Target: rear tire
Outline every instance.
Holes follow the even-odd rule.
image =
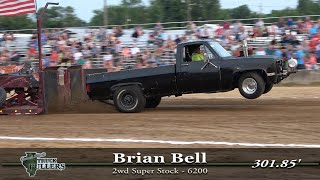
[[[4,88],[0,87],[0,107],[5,103],[7,96],[6,90]]]
[[[259,97],[264,93],[265,89],[265,84],[266,84],[264,80],[261,76],[256,73],[252,72],[242,75],[241,78],[239,80],[238,88],[242,96],[248,99],[255,99]]]
[[[119,112],[128,113],[136,113],[141,112],[144,108],[146,104],[146,99],[143,94],[142,89],[137,86],[125,86],[117,89],[114,94],[113,101],[114,99],[114,104]]]
[[[159,105],[161,101],[161,97],[151,97],[146,99],[146,104],[145,108],[155,108]]]
[[[262,94],[266,94],[272,90],[274,84],[272,83],[266,83],[264,93]]]

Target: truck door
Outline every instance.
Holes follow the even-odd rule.
[[[210,49],[207,45],[202,43],[197,44],[185,45],[180,53],[182,53],[181,59],[180,71],[177,75],[177,83],[179,91],[183,93],[198,93],[205,92],[216,91],[220,90],[220,71],[218,65],[218,58]],[[193,60],[193,54],[199,54],[199,53],[196,53],[198,47],[200,47],[200,53],[201,54],[206,54],[209,59],[209,62],[205,62],[205,57],[200,55]]]

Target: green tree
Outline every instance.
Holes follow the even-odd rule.
[[[273,11],[269,14],[259,14],[256,12],[252,12],[246,4],[232,9],[221,9],[220,2],[219,0],[150,0],[150,6],[144,6],[141,0],[122,0],[122,4],[115,6],[108,6],[108,15],[109,24],[123,24],[132,23],[136,24],[162,22],[176,22],[187,21],[188,17],[188,10],[190,10],[191,18],[192,21],[217,19],[221,20],[226,19],[239,19],[252,18],[276,16],[300,15],[313,14],[317,14],[320,10],[320,0],[318,2],[313,0],[299,0],[297,8],[287,8],[280,10]],[[93,17],[90,22],[90,25],[103,25],[103,14],[102,10],[96,10]],[[171,24],[165,26],[185,26],[180,24]],[[254,21],[247,21],[244,23],[254,23]],[[126,20],[128,19],[132,20],[129,22]],[[264,21],[269,22],[269,19]]]
[[[63,17],[62,22],[63,20],[63,26],[68,27],[77,27],[86,25],[86,22],[77,17],[74,11],[74,8],[73,8],[69,6],[68,6],[63,9]]]
[[[251,11],[247,5],[244,5],[237,7],[233,9],[231,9],[230,13],[232,18],[235,19],[241,19],[250,18],[251,16]]]
[[[90,26],[102,26],[104,22],[103,21],[103,11],[101,10],[95,10],[93,11],[94,15],[91,19],[89,23]]]
[[[190,9],[191,16],[191,20],[219,19],[219,15],[220,5],[219,0],[163,0],[152,0],[148,9],[149,19],[155,22],[159,21],[163,22],[168,21],[187,21],[188,17],[188,12]]]
[[[280,10],[273,10],[268,16],[274,17],[289,16],[296,16],[300,15],[299,11],[297,9],[287,8],[286,9]]]
[[[319,3],[313,2],[315,1],[307,0],[299,0],[298,3],[297,10],[298,10],[300,14],[304,15],[305,13],[305,15],[310,14],[318,14],[320,9],[320,7]]]
[[[122,4],[117,6],[108,6],[108,18],[109,24],[124,24],[131,23],[135,24],[160,22],[176,22],[187,21],[188,13],[188,5],[190,8],[190,12],[193,20],[197,20],[218,19],[223,17],[220,14],[220,5],[219,0],[192,0],[188,1],[178,0],[150,0],[150,6],[143,6],[142,1],[140,0],[122,0]],[[103,10],[96,10],[93,17],[90,21],[90,25],[96,26],[103,25],[102,19],[103,19]],[[181,26],[181,24],[172,24],[169,26]],[[131,21],[127,21],[129,18]]]
[[[142,3],[142,1],[140,0],[122,0],[122,5],[127,6],[140,6]]]
[[[148,8],[151,10],[157,10],[155,11],[149,11],[148,14],[153,18],[149,18],[154,22],[158,22],[158,21],[162,22],[181,21],[185,21],[187,18],[187,7],[186,3],[182,3],[181,0],[155,0],[151,1],[151,6]]]
[[[147,19],[146,17],[147,22],[153,22],[162,21],[165,14],[165,13],[162,8],[162,2],[157,0],[153,0],[149,3],[151,4],[147,9]]]
[[[118,5],[120,6],[109,6],[108,9],[108,20],[109,24],[114,25],[118,25],[130,23],[143,23],[147,21],[147,11],[145,7],[143,6],[133,7],[127,8],[124,6]],[[94,15],[92,19],[91,19],[89,24],[92,26],[102,26],[103,24],[103,11],[101,10],[95,10],[93,11]],[[132,21],[127,21],[129,19]]]
[[[10,17],[4,16],[0,16],[0,29],[4,30],[21,29],[33,29],[36,27],[36,23],[32,20],[30,16],[26,15],[21,15],[23,16],[16,16]]]
[[[85,26],[86,24],[86,22],[77,17],[74,11],[74,8],[69,6],[66,7],[57,6],[47,9],[42,21],[43,27],[48,28],[55,28],[70,27],[74,27]],[[38,10],[41,12],[44,9],[42,8]]]
[[[217,19],[231,19],[231,9],[221,9],[219,12],[219,18]]]
[[[192,19],[195,20],[204,20],[215,19],[219,19],[223,18],[220,14],[220,8],[221,8],[219,0],[192,0],[193,7],[192,8]]]

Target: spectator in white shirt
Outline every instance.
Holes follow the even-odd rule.
[[[243,25],[242,24],[238,19],[233,25],[233,32],[234,34],[238,34],[239,33],[241,28],[242,28]]]
[[[103,56],[103,59],[105,62],[112,61],[113,57],[112,53],[111,55],[109,50],[108,52],[107,50],[107,54]]]
[[[109,52],[108,50],[106,55],[103,55],[104,65],[104,67],[109,71],[107,72],[112,72],[113,70],[113,56],[110,51]]]
[[[279,29],[277,25],[275,24],[277,23],[273,23],[268,29],[268,31],[270,35],[274,35],[278,34]]]
[[[75,52],[73,56],[74,58],[74,59],[76,62],[83,57],[83,55],[80,49],[78,49],[76,53]]]
[[[257,24],[255,24],[257,28],[262,29],[264,29],[264,21],[261,19],[260,19],[255,23]]]
[[[265,50],[261,47],[259,47],[255,54],[255,55],[259,56],[263,55],[267,55],[266,54]]]
[[[131,48],[131,52],[132,56],[136,56],[139,52],[140,54],[140,48],[138,48],[136,44]]]

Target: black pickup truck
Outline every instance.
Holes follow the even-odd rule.
[[[158,106],[162,97],[169,96],[181,96],[182,94],[197,93],[213,93],[230,91],[238,88],[242,96],[248,99],[254,99],[260,97],[262,94],[267,93],[272,89],[273,85],[278,83],[292,73],[296,71],[297,62],[293,59],[286,62],[273,56],[232,57],[218,42],[206,40],[199,40],[197,41],[188,42],[178,44],[176,56],[176,64],[151,68],[140,69],[121,71],[117,72],[88,74],[86,77],[86,87],[87,93],[91,100],[97,100],[104,101],[113,100],[115,106],[121,112],[140,112],[145,108],[154,108]],[[192,53],[199,47],[203,54],[203,60],[197,61],[192,61]]]

